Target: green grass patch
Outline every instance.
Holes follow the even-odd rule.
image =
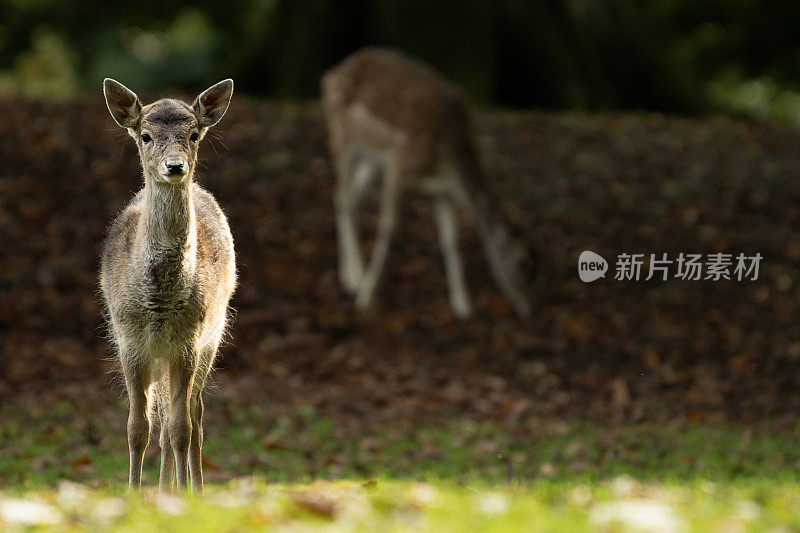
[[[426,424],[405,420],[386,422],[326,416],[306,407],[273,412],[265,407],[211,406],[206,426],[205,467],[208,490],[203,497],[174,497],[156,492],[159,452],[155,435],[146,458],[145,491],[126,495],[127,459],[124,403],[91,407],[72,400],[45,406],[32,402],[0,408],[0,528],[31,525],[81,529],[234,530],[294,525],[369,531],[483,531],[621,529],[660,523],[665,531],[800,528],[800,434],[796,428],[683,425],[630,424],[619,426],[582,422],[479,423],[465,419],[442,420]]]

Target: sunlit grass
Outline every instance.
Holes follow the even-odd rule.
[[[264,529],[276,525],[359,531],[575,531],[597,528],[606,530],[697,531],[766,530],[777,527],[800,528],[800,486],[794,483],[749,484],[718,484],[701,480],[686,484],[664,483],[640,483],[629,477],[620,477],[590,485],[572,480],[541,480],[528,485],[517,484],[457,483],[448,480],[420,481],[383,479],[324,481],[290,484],[271,484],[260,478],[243,478],[209,486],[204,496],[177,496],[159,493],[152,488],[128,495],[120,488],[98,489],[63,481],[59,486],[28,491],[10,490],[0,492],[0,527],[33,525],[77,529],[203,531]]]

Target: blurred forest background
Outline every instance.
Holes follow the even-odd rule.
[[[424,59],[458,83],[479,103],[502,106],[587,110],[641,109],[683,114],[726,113],[788,123],[800,123],[800,34],[797,30],[798,4],[792,0],[470,0],[376,0],[261,0],[199,1],[189,7],[175,0],[146,0],[123,4],[97,1],[63,2],[55,0],[0,0],[0,94],[63,96],[97,90],[104,76],[112,76],[147,94],[179,88],[194,91],[226,76],[235,78],[238,90],[255,95],[295,99],[316,98],[320,74],[342,57],[367,43],[392,46]]]

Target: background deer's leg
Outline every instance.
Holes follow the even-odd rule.
[[[459,225],[458,216],[452,201],[446,198],[440,198],[436,200],[435,210],[438,227],[440,245],[442,250],[448,282],[450,306],[456,316],[463,318],[470,316],[471,308],[458,249]]]
[[[356,222],[357,197],[353,186],[354,180],[354,157],[352,153],[346,153],[341,156],[338,164],[335,200],[340,266],[339,271],[340,281],[347,291],[354,292],[362,278],[364,270]]]
[[[513,241],[505,224],[496,218],[493,222],[488,203],[484,200],[479,199],[473,202],[473,217],[490,269],[493,278],[501,291],[521,317],[528,317],[531,313],[529,304],[525,295],[526,276],[520,271],[520,263],[525,254],[524,247]]]
[[[399,200],[399,178],[397,164],[391,157],[387,162],[383,176],[380,204],[380,210],[375,243],[371,255],[368,267],[362,278],[357,290],[356,301],[357,306],[363,309],[370,305],[376,287],[390,247],[392,235],[395,227]]]

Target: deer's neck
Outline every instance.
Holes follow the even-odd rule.
[[[192,181],[189,177],[181,185],[173,185],[157,183],[151,177],[146,177],[143,202],[143,210],[139,222],[138,235],[140,244],[149,261],[157,263],[167,263],[170,271],[193,269],[196,255],[196,223],[192,195]]]

